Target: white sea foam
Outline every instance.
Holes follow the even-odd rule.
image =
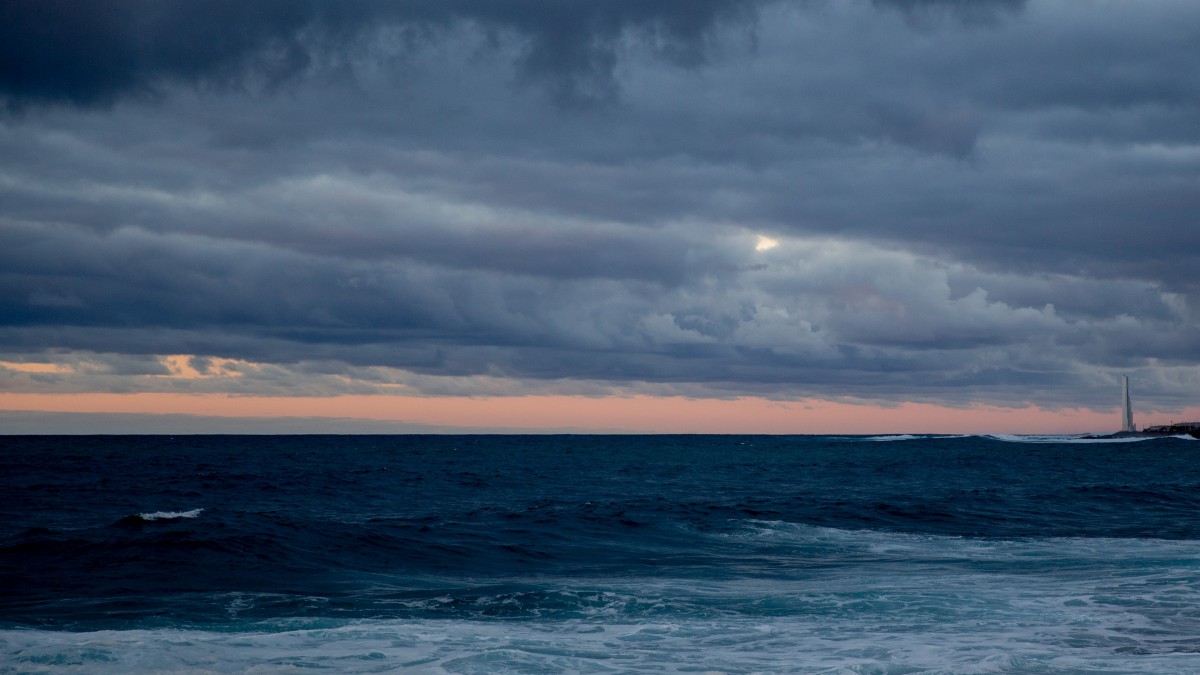
[[[178,519],[190,519],[198,517],[204,510],[203,508],[192,509],[194,510],[174,512],[162,511],[143,513],[138,514],[140,518],[147,521]]]
[[[502,673],[525,672],[833,672],[891,673],[1200,672],[1200,542],[1139,539],[1038,538],[998,540],[826,528],[775,521],[748,521],[729,541],[792,543],[798,548],[779,552],[779,572],[771,577],[530,579],[521,585],[530,592],[450,590],[434,597],[404,602],[403,611],[421,618],[344,621],[311,618],[242,624],[238,630],[137,630],[82,633],[32,630],[0,631],[0,663],[18,672],[109,673],[140,672],[311,672]],[[488,614],[488,610],[534,604],[512,620]],[[829,564],[829,552],[847,554],[842,564]]]
[[[713,536],[757,542],[767,541],[790,544],[815,553],[853,552],[901,555],[907,562],[925,558],[941,560],[990,560],[1005,562],[1021,559],[1053,559],[1077,561],[1118,562],[1122,561],[1145,562],[1165,556],[1169,560],[1188,560],[1200,570],[1200,540],[1177,540],[1142,538],[1058,537],[1029,537],[1004,539],[909,533],[866,529],[856,530],[817,526],[801,523],[752,519],[740,522],[741,527],[732,533]]]
[[[446,673],[591,672],[1045,673],[1049,672],[1200,673],[1200,542],[1144,539],[1030,538],[1003,540],[829,528],[777,521],[740,521],[737,533],[720,535],[732,546],[770,544],[778,562],[778,574],[763,576],[525,579],[521,591],[459,588],[428,598],[398,601],[397,612],[410,618],[351,621],[312,618],[236,624],[214,631],[165,629],[86,632],[0,630],[0,671],[68,673],[184,672],[199,673],[367,672]],[[232,617],[255,599],[234,594]],[[531,607],[517,614],[489,614],[489,608]]]
[[[927,439],[942,439],[969,438],[973,436],[967,434],[896,434],[892,435],[885,435],[865,437],[863,440],[880,442],[897,441],[924,440]]]
[[[1170,436],[1156,436],[1100,437],[1085,434],[1065,435],[1027,435],[1005,434],[989,434],[987,437],[1006,442],[1027,443],[1063,443],[1086,444],[1134,443],[1166,438],[1173,438],[1185,440],[1197,440],[1186,435]]]
[[[1180,632],[1163,636],[1161,626],[1118,605],[1072,598],[1035,579],[1028,589],[1021,580],[969,579],[900,579],[887,582],[867,578],[860,588],[790,583],[729,584],[726,592],[753,595],[752,601],[791,600],[796,608],[786,616],[667,617],[648,621],[592,620],[500,622],[441,619],[361,621],[323,628],[269,629],[250,627],[243,631],[143,630],[89,632],[0,631],[0,659],[19,672],[92,673],[159,672],[221,673],[228,672],[278,673],[320,670],[350,673],[383,672],[398,669],[408,673],[619,672],[847,672],[886,673],[1196,672],[1200,667],[1200,655],[1187,652],[1191,637]]]

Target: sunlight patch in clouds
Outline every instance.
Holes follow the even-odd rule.
[[[0,368],[23,373],[66,373],[73,372],[74,369],[68,365],[56,363],[36,362],[22,362],[0,361]]]
[[[180,354],[162,356],[160,359],[169,371],[169,375],[159,376],[184,379],[219,378],[234,378],[243,377],[245,369],[256,369],[260,367],[243,360]]]
[[[764,252],[778,247],[780,244],[779,240],[763,235],[758,235],[755,246],[755,250],[758,252]]]

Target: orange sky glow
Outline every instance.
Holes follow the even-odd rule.
[[[901,433],[1070,433],[1114,430],[1120,424],[1116,414],[1082,409],[1046,410],[1034,407],[1010,408],[980,405],[964,408],[950,408],[930,404],[906,403],[891,407],[812,400],[782,402],[750,397],[725,400],[643,396],[594,398],[577,396],[447,397],[388,396],[274,397],[203,394],[135,393],[34,394],[0,393],[0,410],[85,413],[183,414],[216,417],[298,417],[391,421],[451,427],[526,430],[532,429],[662,433],[868,434]],[[1182,411],[1177,419],[1200,417],[1200,408]],[[1164,423],[1170,420],[1144,419],[1141,424]]]

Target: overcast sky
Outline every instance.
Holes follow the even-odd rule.
[[[711,0],[105,1],[2,0],[0,4],[0,391],[19,394],[194,392],[300,396],[402,392],[428,396],[631,395],[1013,405],[1114,409],[1120,374],[1130,374],[1139,404],[1174,411],[1200,400],[1200,2],[1185,0]]]

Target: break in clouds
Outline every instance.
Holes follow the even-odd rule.
[[[811,0],[316,2],[28,2],[0,3],[0,362],[4,391],[207,391],[307,395],[396,391],[432,394],[613,393],[842,398],[1112,407],[1119,374],[1130,373],[1141,400],[1165,410],[1193,403],[1200,383],[1200,263],[1200,6],[1190,0],[1113,1]]]

